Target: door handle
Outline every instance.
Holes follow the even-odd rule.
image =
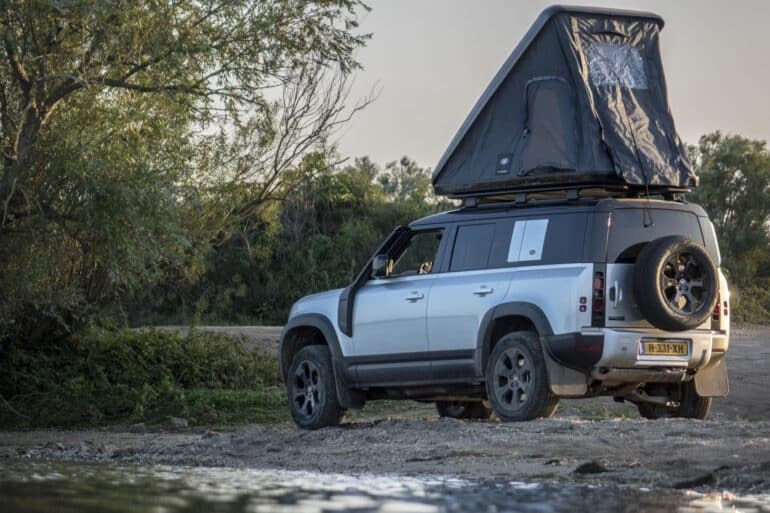
[[[423,294],[417,291],[414,291],[408,296],[404,298],[408,301],[415,302],[424,298]]]
[[[610,300],[615,308],[618,304],[618,303],[622,301],[623,296],[622,291],[617,280],[615,280],[610,290]]]
[[[486,286],[487,285],[482,285],[472,293],[476,295],[483,296],[491,293],[495,290],[491,288]]]

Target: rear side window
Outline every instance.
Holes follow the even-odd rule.
[[[450,264],[450,271],[462,271],[482,269],[487,268],[491,249],[495,233],[495,223],[483,224],[458,226]]]
[[[574,263],[582,261],[587,220],[587,213],[579,213],[562,214],[502,220],[497,223],[494,242],[490,257],[489,266],[494,268],[516,266]]]
[[[701,244],[705,244],[697,217],[693,212],[659,209],[646,210],[641,208],[615,209],[611,214],[610,231],[608,245],[607,262],[628,263],[634,262],[638,254],[646,243],[664,236],[679,235],[691,238]]]

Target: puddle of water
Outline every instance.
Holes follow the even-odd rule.
[[[4,513],[218,513],[328,513],[346,511],[362,513],[433,513],[446,512],[499,513],[508,512],[567,513],[592,512],[600,513],[677,511],[681,513],[709,513],[717,511],[770,512],[770,495],[745,496],[686,494],[619,487],[597,487],[552,483],[482,482],[440,477],[432,478],[362,475],[358,476],[270,470],[156,466],[148,467],[20,461],[6,462],[0,467],[0,510]]]

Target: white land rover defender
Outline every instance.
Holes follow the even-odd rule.
[[[435,168],[432,179],[435,193],[464,201],[461,208],[415,221],[394,230],[348,287],[306,297],[294,304],[281,339],[280,360],[291,412],[299,427],[312,428],[337,424],[347,408],[360,408],[368,400],[394,397],[436,402],[440,415],[464,418],[487,418],[493,412],[505,422],[551,416],[560,398],[608,395],[637,405],[642,416],[706,418],[713,397],[726,396],[729,387],[724,359],[729,343],[729,296],[714,229],[702,207],[685,202],[686,193],[698,184],[685,148],[676,133],[668,103],[658,41],[663,19],[646,12],[555,6],[544,11],[490,83]]]

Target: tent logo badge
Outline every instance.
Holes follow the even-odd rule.
[[[509,174],[510,172],[513,159],[513,154],[502,154],[498,155],[497,162],[497,169],[496,174],[500,175],[505,174]]]

